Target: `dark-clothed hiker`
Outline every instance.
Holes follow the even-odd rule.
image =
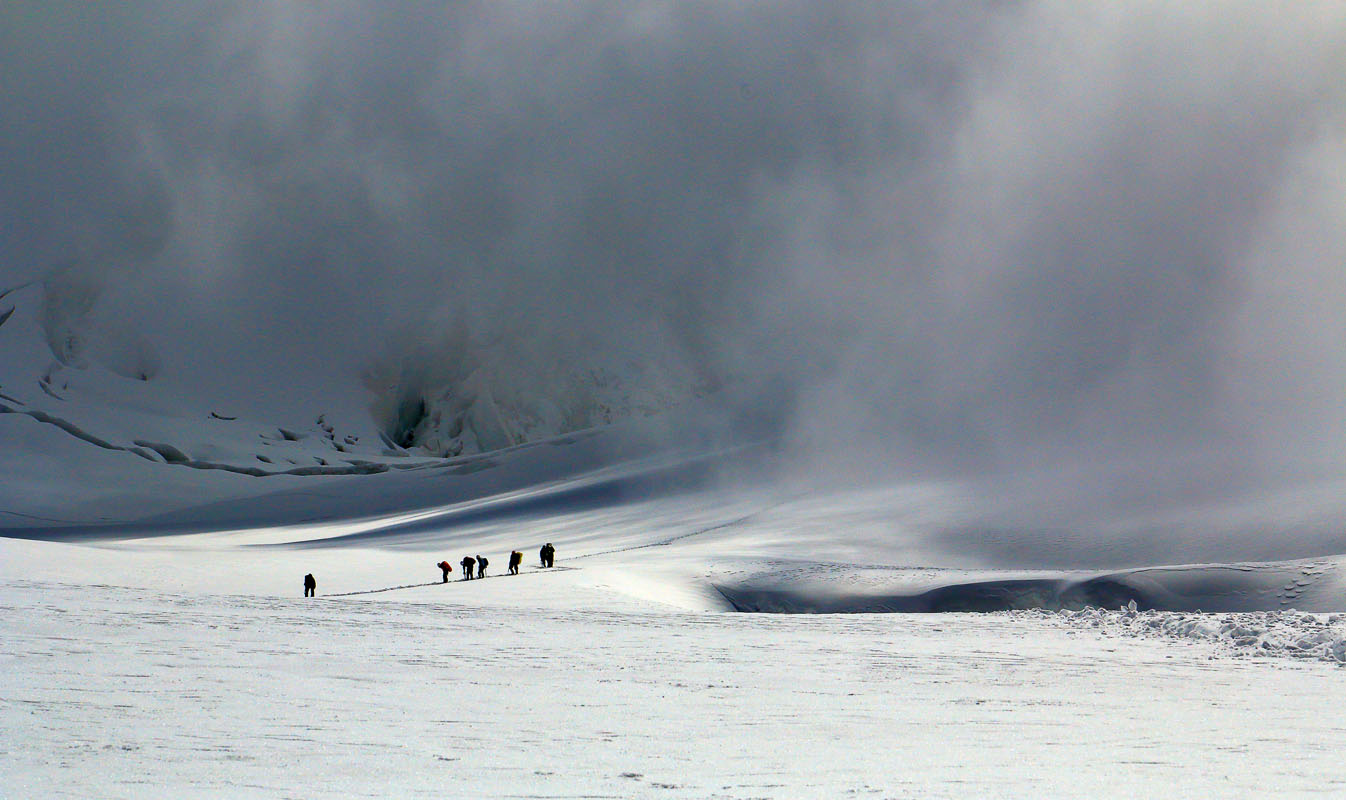
[[[475,561],[472,557],[467,556],[462,559],[461,564],[463,572],[463,580],[471,580],[473,576],[473,569]]]
[[[554,561],[555,547],[550,543],[546,543],[542,549],[541,554],[544,567],[550,567],[554,566]]]
[[[316,580],[312,574],[306,574],[304,578],[304,597],[316,597]]]
[[[522,561],[522,553],[519,551],[512,551],[509,558],[508,567],[508,572],[513,575],[517,575]]]
[[[488,560],[484,557],[478,554],[477,559],[478,573],[477,578],[484,578],[486,569],[488,565]]]
[[[437,566],[442,570],[443,576],[443,582],[447,583],[448,576],[451,571],[451,565],[446,561],[441,561]]]

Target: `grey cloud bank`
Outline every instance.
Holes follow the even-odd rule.
[[[576,371],[645,364],[632,380],[714,397],[729,419],[768,417],[796,459],[848,478],[873,470],[1073,464],[1107,458],[1166,462],[1177,473],[1191,452],[1256,468],[1336,460],[1342,437],[1342,302],[1346,293],[1346,8],[1334,3],[1028,4],[350,4],[320,8],[278,3],[6,6],[0,13],[1,284],[37,279],[91,299],[97,325],[156,343],[164,370],[213,365],[205,379],[297,394],[404,383],[383,405],[388,415],[421,385],[450,385],[487,360],[497,382],[543,395],[563,389]]]

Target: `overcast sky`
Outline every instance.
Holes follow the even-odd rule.
[[[860,443],[883,458],[978,464],[1012,461],[1026,450],[1081,453],[1102,447],[1241,446],[1283,454],[1340,451],[1346,378],[1346,5],[1337,2],[703,3],[173,3],[0,5],[0,285],[39,277],[92,294],[106,324],[136,325],[165,348],[167,370],[189,350],[256,382],[356,378],[371,362],[473,342],[497,344],[525,379],[552,366],[652,358],[721,391],[727,403],[789,420],[789,440],[812,452]]]

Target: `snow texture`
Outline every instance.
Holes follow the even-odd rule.
[[[1208,640],[1178,645],[1148,636],[1113,638],[1065,617],[1034,614],[975,614],[798,616],[685,613],[574,585],[582,570],[526,571],[517,577],[418,585],[383,594],[325,598],[321,572],[317,600],[290,598],[9,580],[0,585],[6,645],[0,681],[0,769],[5,797],[301,796],[652,797],[725,798],[1110,796],[1298,797],[1346,791],[1338,744],[1346,730],[1333,707],[1346,690],[1346,672],[1319,662],[1228,658]]]
[[[1119,611],[1091,608],[1074,611],[1061,610],[1059,615],[1073,625],[1095,628],[1108,635],[1132,637],[1150,637],[1207,642],[1213,644],[1220,653],[1240,657],[1290,657],[1346,664],[1346,614],[1309,614],[1296,611],[1217,614],[1140,611],[1132,603]]]

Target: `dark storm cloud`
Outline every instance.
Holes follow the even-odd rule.
[[[791,420],[792,440],[815,453],[849,444],[963,464],[1010,457],[1028,445],[1222,439],[1250,428],[1319,426],[1339,412],[1339,332],[1311,321],[1334,317],[1341,291],[1345,13],[1336,5],[1026,3],[964,4],[179,4],[6,6],[2,22],[4,275],[12,283],[64,266],[70,281],[99,286],[105,306],[151,327],[208,329],[216,352],[286,364],[298,381],[409,352],[433,361],[465,342],[502,342],[525,379],[560,364],[660,353],[733,404]],[[1312,388],[1315,400],[1290,404],[1290,390],[1268,389],[1283,374]]]

